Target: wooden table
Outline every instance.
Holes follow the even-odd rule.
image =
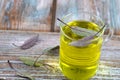
[[[16,31],[0,31],[0,80],[4,79],[5,80],[19,80],[17,79],[23,80],[27,80],[24,78],[22,78],[15,76],[17,74],[14,70],[10,68],[7,61],[10,60],[10,61],[14,67],[14,68],[23,73],[26,73],[35,78],[35,80],[63,80],[67,79],[60,73],[62,72],[55,73],[57,72],[50,72],[42,68],[38,67],[28,66],[23,63],[23,62],[18,58],[23,56],[26,57],[30,57],[35,58],[39,56],[42,52],[45,49],[49,47],[53,47],[57,45],[59,45],[59,33],[41,32],[34,32]],[[107,43],[103,45],[102,50],[100,65],[97,74],[90,80],[120,80],[120,36],[113,36],[111,40]],[[30,49],[22,50],[19,48],[12,45],[12,43],[15,43],[16,45],[20,45],[26,40],[34,35],[36,35],[36,33],[39,34],[39,38],[41,41],[37,44],[31,48]],[[58,62],[59,56],[51,56],[43,55],[39,58],[42,60],[47,60],[47,61],[49,64],[54,65],[53,63],[56,63],[58,66]]]

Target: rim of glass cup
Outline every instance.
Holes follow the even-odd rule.
[[[81,13],[85,13],[86,15],[86,13],[90,15],[88,16],[93,16],[97,18],[102,24],[102,26],[100,26],[101,28],[105,25],[103,21],[99,16],[95,15],[94,15],[91,13],[86,11],[82,11]],[[60,28],[63,35],[65,36],[69,39],[73,41],[76,39],[73,39],[66,34],[64,32],[62,28],[64,26],[60,25],[61,27]],[[104,28],[98,37],[92,40],[92,41],[96,41],[97,40],[104,34],[105,28]],[[68,14],[61,19],[62,20],[64,21],[64,19],[71,15],[75,15],[72,13],[70,13]],[[75,20],[79,20],[81,19],[77,19]],[[63,24],[62,22],[61,24]],[[85,19],[85,21],[86,21],[86,20]],[[70,21],[69,20],[69,22],[70,22]],[[91,20],[91,22],[92,22],[92,21]]]

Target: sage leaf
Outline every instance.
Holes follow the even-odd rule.
[[[94,39],[94,37],[98,35],[105,27],[105,24],[98,32],[91,30],[87,29],[78,27],[76,26],[70,26],[61,20],[62,19],[57,18],[57,20],[58,20],[70,28],[71,28],[72,32],[76,33],[76,34],[81,36],[85,36],[85,37],[76,41],[71,41],[73,42],[69,43],[69,45],[79,47],[83,47],[88,45],[92,43],[92,41],[90,40]]]
[[[29,66],[33,66],[34,60],[33,58],[29,57],[20,57],[19,59],[25,64]]]
[[[59,45],[57,45],[57,46],[44,49],[43,52],[44,53],[49,56],[58,56],[59,54]]]
[[[92,35],[90,36],[85,37],[81,39],[79,40],[81,41],[85,41],[83,42],[87,41],[91,41],[93,39],[95,39],[93,38],[97,35]]]
[[[92,35],[82,38],[81,41],[89,41],[93,39],[94,39],[95,36],[99,37],[98,33],[99,34],[105,27],[105,24],[98,32]]]
[[[18,47],[23,50],[28,49],[34,46],[39,40],[39,35],[38,34],[30,38],[25,41],[24,42],[21,46],[17,46],[16,44],[12,43],[14,46]]]
[[[57,18],[57,20],[58,20],[70,28],[72,31],[74,33],[81,36],[88,36],[94,34],[98,33],[97,32],[92,30],[83,28],[76,26],[71,26],[61,20],[62,19]]]
[[[92,41],[96,35],[96,34],[88,36],[87,36],[81,39],[74,41],[73,41],[70,43],[68,44],[70,45],[78,47],[84,47],[92,43]]]
[[[29,80],[34,80],[36,79],[31,76],[27,74],[21,72],[14,68],[9,59],[8,61],[7,61],[11,69],[13,69],[16,73],[17,71],[17,75],[16,76],[23,78],[25,78]]]
[[[76,26],[71,26],[71,28],[72,32],[78,35],[83,36],[88,36],[98,33],[96,31],[88,29],[83,28]]]
[[[92,41],[95,37],[96,35],[97,37],[97,33],[98,34],[105,28],[105,24],[98,32],[92,35],[84,37],[84,38],[74,41],[70,42],[69,45],[79,47],[84,47],[92,43]],[[98,37],[99,37],[99,36],[98,35]]]
[[[35,35],[37,36],[34,36],[25,41],[23,45],[20,46],[21,49],[28,49],[32,47],[37,43],[35,42],[38,42],[39,35]]]
[[[43,60],[40,60],[35,63],[35,64],[34,66],[35,59],[31,57],[20,57],[19,59],[25,64],[29,66],[39,67],[43,65],[42,62],[43,64]]]
[[[69,45],[77,47],[84,47],[92,43],[91,42],[91,41],[86,42],[79,40],[75,41],[71,41],[73,42],[69,43]]]

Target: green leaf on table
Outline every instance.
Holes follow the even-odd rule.
[[[43,60],[41,60],[37,61],[34,65],[35,59],[36,58],[28,57],[20,57],[20,60],[25,64],[29,66],[39,67],[43,65],[42,62],[43,64]]]
[[[20,72],[20,71],[15,68],[14,67],[10,61],[9,59],[8,62],[8,63],[11,69],[13,69],[17,74],[15,76],[28,79],[29,80],[34,80],[36,79],[31,76],[30,75],[30,74]]]
[[[98,33],[96,31],[88,29],[75,26],[71,26],[71,28],[72,32],[78,35],[83,36],[88,36]]]

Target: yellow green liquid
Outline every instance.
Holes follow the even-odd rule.
[[[74,40],[77,40],[82,38],[85,36],[76,35],[78,34],[73,33],[69,27],[67,26],[63,26],[62,29],[60,39],[60,67],[62,72],[68,79],[73,80],[90,80],[88,79],[95,75],[96,72],[98,67],[99,61],[101,50],[102,41],[102,37],[101,37],[96,41],[92,42],[90,45],[83,47],[77,47],[69,45],[70,42],[72,41],[71,38]],[[71,26],[78,26],[84,28],[90,29],[92,30],[99,31],[100,27],[94,23],[86,21],[74,21],[67,23]]]

